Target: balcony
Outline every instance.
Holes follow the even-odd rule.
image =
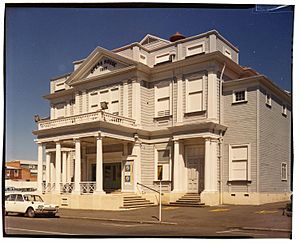
[[[94,112],[77,115],[63,118],[54,119],[40,120],[38,123],[38,130],[42,130],[56,128],[60,127],[76,125],[89,123],[92,122],[105,122],[123,126],[128,127],[132,127],[133,129],[136,125],[135,124],[135,120],[130,118],[124,117],[118,115],[114,115],[103,111],[96,111],[98,112]]]

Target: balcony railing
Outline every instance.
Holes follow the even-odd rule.
[[[38,130],[48,129],[66,126],[73,125],[82,124],[92,122],[102,121],[126,126],[133,127],[135,126],[135,120],[130,118],[124,117],[118,115],[114,115],[103,111],[96,111],[98,112],[94,112],[78,115],[63,118],[42,120],[38,122]]]
[[[74,183],[60,183],[60,192],[64,194],[67,194],[72,193],[72,192],[74,188]]]
[[[96,188],[96,182],[81,182],[80,185],[80,193],[83,194],[90,194],[94,193],[94,192]]]

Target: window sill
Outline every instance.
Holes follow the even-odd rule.
[[[199,53],[188,55],[185,57],[185,59],[196,56],[200,55],[204,55],[205,53],[206,52],[203,52]]]
[[[251,180],[246,180],[248,179],[242,180],[235,180],[234,179],[226,181],[228,182],[228,184],[241,182],[246,183],[250,183],[253,181]]]
[[[244,104],[249,102],[246,100],[242,100],[244,101],[234,101],[233,100],[232,105]]]
[[[271,104],[266,103],[266,107],[270,108],[271,109],[272,108]]]
[[[168,119],[172,118],[172,115],[164,115],[166,116],[162,116],[154,117],[154,120],[159,120]]]
[[[170,183],[173,181],[169,180],[161,180],[162,183]],[[155,180],[152,182],[156,183],[160,183],[160,180]]]
[[[172,63],[172,61],[170,60],[166,61],[165,61],[154,64],[154,68],[156,66],[162,65],[168,63]]]
[[[194,116],[199,115],[203,115],[206,111],[207,110],[204,110],[200,111],[186,112],[184,113],[184,117]]]

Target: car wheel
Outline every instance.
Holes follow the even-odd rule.
[[[28,217],[33,218],[35,216],[35,212],[34,212],[33,208],[28,208],[26,213]]]

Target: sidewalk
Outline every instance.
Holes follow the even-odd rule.
[[[166,223],[184,225],[188,226],[209,227],[251,227],[284,230],[291,230],[292,217],[282,216],[282,210],[285,206],[287,202],[278,202],[280,203],[275,203],[256,206],[226,205],[211,207],[196,208],[163,206],[162,217],[162,221]],[[59,214],[60,218],[71,218],[100,220],[139,223],[158,223],[158,206],[129,210],[115,211],[93,210],[86,210],[60,209]]]

